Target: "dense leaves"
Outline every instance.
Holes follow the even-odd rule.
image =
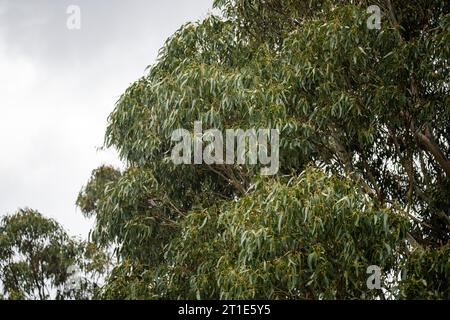
[[[409,299],[450,299],[450,250],[448,244],[432,251],[427,250],[417,249],[409,256],[403,269],[405,281],[401,282],[402,297]]]
[[[175,298],[222,298],[228,299],[279,298],[321,299],[326,298],[367,298],[381,295],[380,291],[368,291],[366,285],[366,270],[368,265],[379,265],[385,268],[384,279],[390,270],[397,265],[397,257],[392,251],[402,249],[407,223],[400,215],[372,203],[355,184],[347,179],[338,179],[325,175],[321,170],[309,168],[298,177],[284,177],[268,185],[263,179],[251,194],[234,203],[225,202],[221,205],[201,211],[193,211],[186,219],[182,227],[183,233],[168,249],[167,257],[174,262],[168,273],[168,297]]]
[[[101,276],[106,270],[108,263],[106,255],[93,243],[89,244],[70,238],[58,223],[51,219],[43,217],[39,212],[30,209],[20,210],[15,214],[6,216],[0,221],[0,287],[5,298],[12,299],[68,299],[72,298],[83,299],[89,298],[94,294],[95,288]]]
[[[408,298],[448,298],[448,245],[450,233],[450,106],[449,91],[450,67],[450,4],[446,1],[368,1],[216,0],[215,5],[223,14],[184,25],[165,44],[156,63],[122,95],[109,119],[105,145],[117,148],[127,167],[120,173],[106,166],[97,170],[77,201],[84,212],[97,218],[92,238],[101,245],[115,244],[120,261],[102,291],[106,298],[369,298],[381,297]],[[205,129],[276,128],[280,130],[280,170],[278,176],[261,178],[258,166],[216,165],[174,165],[169,158],[174,144],[170,138],[174,129],[183,128],[192,131],[194,122],[201,120]],[[370,264],[382,267],[384,292],[367,290],[365,270]],[[367,6],[377,4],[383,13],[381,29],[367,28]],[[400,284],[396,279],[402,268],[407,270]]]

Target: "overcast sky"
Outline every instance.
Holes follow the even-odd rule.
[[[120,162],[113,151],[97,151],[103,142],[107,118],[118,98],[131,83],[143,75],[145,68],[155,60],[158,51],[166,39],[185,22],[199,20],[206,16],[211,7],[212,0],[127,0],[0,0],[0,216],[23,207],[30,207],[58,221],[73,235],[86,236],[93,222],[86,220],[74,204],[79,190],[87,181],[93,169],[104,163],[119,166]],[[81,11],[81,30],[68,30],[67,25],[67,8],[71,5],[77,5]]]

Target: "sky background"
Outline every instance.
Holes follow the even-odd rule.
[[[78,0],[0,0],[0,216],[14,212],[19,208],[29,207],[57,220],[72,235],[86,236],[94,222],[85,218],[75,206],[77,194],[89,178],[92,170],[102,164],[121,165],[114,150],[101,151],[108,116],[112,111],[117,100],[129,85],[143,75],[146,67],[154,62],[158,52],[167,38],[185,22],[196,21],[205,17],[211,9],[212,0],[160,0]],[[81,11],[81,30],[71,30],[67,29],[67,8],[71,5],[78,5]]]

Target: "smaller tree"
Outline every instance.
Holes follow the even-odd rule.
[[[52,219],[46,218],[36,211],[31,209],[21,209],[17,213],[3,217],[0,223],[0,288],[5,299],[64,299],[71,298],[86,299],[93,295],[96,287],[95,279],[100,277],[90,277],[90,275],[102,273],[108,260],[100,250],[91,244],[84,243],[68,236],[62,226]]]

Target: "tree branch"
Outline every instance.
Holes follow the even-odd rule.
[[[427,151],[432,154],[434,158],[443,170],[450,180],[450,162],[441,150],[438,144],[434,140],[432,136],[431,132],[427,127],[424,134],[419,131],[415,134],[421,146]]]

